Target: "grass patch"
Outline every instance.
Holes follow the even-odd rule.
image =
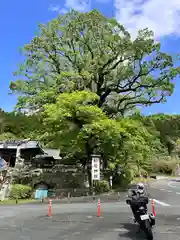
[[[32,199],[19,199],[18,202],[18,204],[33,203],[40,202],[38,200]],[[16,204],[16,200],[12,200],[6,199],[8,200],[0,201],[0,205],[9,205]]]

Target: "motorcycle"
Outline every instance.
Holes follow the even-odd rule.
[[[137,222],[140,228],[140,230],[144,231],[145,234],[148,240],[153,240],[153,235],[152,228],[155,224],[155,218],[153,214],[149,214],[147,208],[148,200],[149,199],[145,197],[141,197],[137,200],[127,199],[126,202],[127,204],[131,205],[135,204],[136,208],[135,218],[135,222]],[[134,203],[132,202],[135,201]]]

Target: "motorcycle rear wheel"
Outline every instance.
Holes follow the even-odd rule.
[[[149,220],[147,220],[149,219],[145,220],[144,229],[144,233],[146,234],[147,240],[153,240],[153,234],[151,225]]]

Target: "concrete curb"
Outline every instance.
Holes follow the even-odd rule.
[[[110,191],[112,192],[104,193],[99,195],[95,195],[93,199],[93,197],[94,196],[88,196],[76,197],[72,197],[68,199],[67,197],[65,198],[58,199],[54,199],[52,198],[53,203],[57,204],[60,203],[58,204],[69,203],[79,203],[77,202],[82,203],[84,201],[92,201],[92,202],[94,201],[92,200],[97,201],[97,199],[105,196],[110,196],[114,194],[114,192]],[[2,206],[13,206],[16,205],[14,206],[23,205],[31,205],[44,204],[48,204],[49,202],[49,200],[47,199],[45,199],[44,202],[41,202],[40,200],[36,202],[37,201],[33,202],[27,202],[15,204],[6,204],[8,205],[4,204],[4,205],[2,203]]]

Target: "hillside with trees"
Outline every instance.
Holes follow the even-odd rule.
[[[46,24],[39,24],[39,34],[23,47],[23,53],[25,60],[14,74],[17,80],[9,84],[13,94],[17,93],[20,97],[13,113],[0,112],[0,138],[31,138],[36,139],[46,146],[60,149],[63,160],[67,163],[81,163],[85,171],[91,176],[89,162],[93,153],[101,154],[105,170],[117,174],[120,166],[121,176],[124,180],[131,180],[139,174],[148,174],[152,172],[164,172],[172,174],[178,161],[180,137],[180,116],[159,114],[150,116],[142,116],[137,110],[140,105],[144,107],[165,102],[167,98],[173,94],[174,87],[173,80],[179,76],[180,71],[179,67],[175,67],[171,56],[161,51],[161,45],[154,40],[153,33],[147,29],[140,30],[136,39],[132,40],[127,30],[114,19],[108,19],[96,10],[84,14],[73,10],[67,14],[59,16]],[[32,113],[23,115],[24,110]]]

